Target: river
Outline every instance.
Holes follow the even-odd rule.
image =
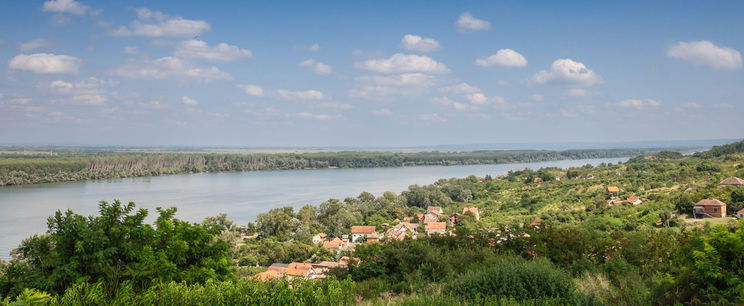
[[[476,176],[498,176],[512,170],[528,168],[536,169],[553,166],[564,168],[588,164],[613,163],[627,160],[627,158],[571,160],[513,164],[445,166],[422,166],[412,167],[300,170],[254,172],[188,174],[153,177],[87,181],[20,186],[0,187],[0,257],[7,260],[12,249],[18,246],[23,239],[46,230],[46,219],[57,210],[71,209],[77,213],[91,215],[97,213],[97,203],[102,200],[119,199],[123,202],[133,201],[140,207],[149,209],[154,216],[154,207],[178,207],[177,218],[197,222],[205,217],[225,213],[238,224],[244,224],[254,219],[256,215],[275,207],[290,206],[299,207],[306,204],[317,205],[330,198],[343,198],[358,195],[365,190],[379,196],[385,191],[401,192],[414,184],[430,184],[441,178]]]

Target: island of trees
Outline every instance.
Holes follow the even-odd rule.
[[[175,208],[157,209],[154,224],[144,222],[149,212],[118,201],[99,203],[99,215],[87,217],[63,210],[48,218],[48,232],[25,239],[6,263],[0,263],[0,305],[69,305],[182,305],[291,304],[296,305],[383,304],[432,305],[489,304],[520,305],[650,305],[655,304],[744,305],[744,222],[731,217],[744,211],[744,188],[736,178],[744,177],[744,141],[687,156],[672,151],[640,156],[622,164],[515,171],[499,177],[444,179],[427,186],[413,186],[399,194],[388,192],[378,197],[368,193],[342,200],[332,199],[314,206],[276,208],[258,216],[254,222],[239,227],[223,215],[205,218],[200,224],[177,220]],[[698,214],[701,205],[723,203],[728,212],[724,217]],[[403,223],[418,231],[393,239],[390,230]],[[329,266],[315,277],[294,271]],[[351,242],[342,240],[368,231],[368,235]],[[429,223],[443,223],[442,232]],[[286,274],[268,273],[284,267]]]
[[[5,150],[0,149],[0,186],[44,183],[98,179],[106,179],[206,172],[258,171],[305,169],[387,167],[417,166],[424,165],[458,165],[519,163],[574,159],[629,157],[655,153],[663,150],[658,148],[618,149],[594,149],[554,151],[548,150],[469,151],[465,152],[387,152],[365,151],[332,152],[284,153],[226,153],[131,151],[108,149],[65,149],[54,151],[48,151],[43,148],[10,147]]]

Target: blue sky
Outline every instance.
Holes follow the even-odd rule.
[[[549,2],[543,1],[364,1],[310,2],[257,1],[226,3],[178,1],[52,1],[3,1],[0,13],[0,143],[67,144],[276,146],[408,146],[432,144],[666,140],[741,138],[744,125],[744,75],[741,53],[744,48],[744,2],[719,0],[713,4],[696,1]]]

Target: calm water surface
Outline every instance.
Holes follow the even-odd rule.
[[[174,206],[178,208],[177,218],[197,222],[208,216],[224,213],[239,224],[244,224],[252,220],[257,214],[276,207],[289,206],[299,207],[306,204],[316,205],[327,199],[356,196],[364,190],[380,196],[385,191],[401,192],[413,184],[430,184],[441,178],[494,175],[504,174],[510,170],[529,168],[536,169],[550,166],[565,167],[624,161],[628,158],[556,161],[534,163],[486,165],[444,166],[428,166],[393,168],[371,168],[303,170],[257,172],[188,174],[154,177],[60,183],[10,187],[0,187],[0,258],[8,259],[10,251],[25,238],[46,231],[46,218],[58,210],[72,209],[77,213],[88,215],[97,213],[97,201],[119,199],[124,202],[133,201],[140,207],[151,209],[151,217],[154,208]]]

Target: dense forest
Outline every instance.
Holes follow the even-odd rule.
[[[248,154],[206,153],[175,153],[75,150],[64,150],[52,153],[45,151],[5,151],[0,154],[0,186],[84,180],[150,176],[173,174],[208,172],[251,171],[338,168],[391,167],[430,165],[451,165],[494,164],[575,159],[629,157],[658,152],[662,149],[645,148],[643,149],[573,150],[554,151],[537,150],[446,152],[418,152],[412,153],[360,151],[344,152],[284,153],[252,153]]]
[[[502,305],[620,305],[701,304],[744,305],[744,221],[731,218],[692,219],[693,205],[704,198],[726,202],[730,216],[744,207],[744,186],[719,186],[720,182],[730,176],[744,177],[744,141],[688,156],[668,151],[633,158],[625,163],[563,169],[553,168],[513,171],[503,176],[443,179],[426,186],[413,186],[399,194],[388,192],[378,197],[368,193],[340,200],[331,199],[314,206],[276,208],[259,215],[254,222],[239,227],[223,215],[205,218],[200,224],[177,220],[175,209],[158,209],[155,223],[145,223],[148,211],[118,201],[99,203],[100,215],[85,217],[68,210],[49,217],[47,234],[29,237],[13,253],[11,262],[0,262],[0,305],[78,305],[224,305],[247,304],[295,305],[382,304],[425,305],[497,304]],[[479,220],[466,213],[445,235],[359,244],[353,251],[333,252],[311,241],[317,233],[339,236],[349,234],[351,225],[371,225],[382,231],[402,220],[426,212],[428,206],[442,206],[445,216],[463,211],[463,207],[478,207]],[[247,277],[265,270],[272,263],[333,261],[342,256],[357,258],[347,267],[332,269],[328,278],[316,280],[286,279],[260,281]],[[629,203],[636,197],[643,200],[640,204]]]

